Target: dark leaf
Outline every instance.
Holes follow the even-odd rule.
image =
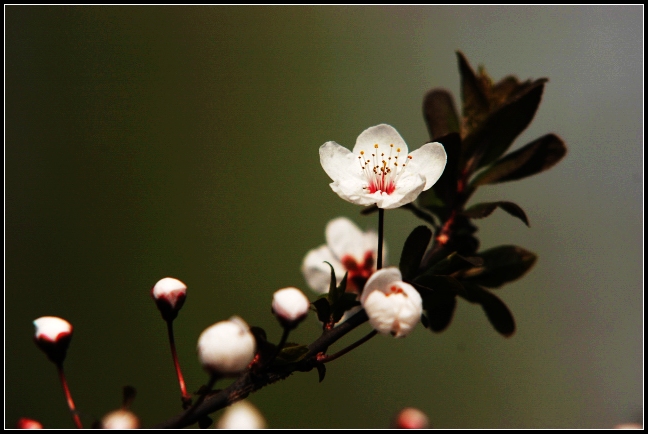
[[[505,245],[490,249],[478,254],[484,261],[482,266],[463,271],[456,277],[465,282],[470,282],[492,288],[502,286],[503,284],[517,279],[524,275],[534,264],[537,258],[535,254],[517,246]]]
[[[457,51],[459,70],[461,77],[461,90],[463,106],[463,126],[465,130],[461,133],[464,135],[468,134],[481,124],[488,114],[489,110],[489,103],[486,95],[484,91],[484,86],[482,81],[473,71],[463,53]]]
[[[489,216],[498,207],[499,207],[511,215],[520,219],[528,226],[530,226],[526,215],[522,208],[512,202],[500,201],[498,202],[480,203],[472,206],[463,212],[464,216],[475,219],[483,218]]]
[[[425,204],[436,203],[440,202],[445,205],[452,206],[454,203],[457,191],[457,183],[459,172],[459,164],[461,153],[461,139],[457,133],[452,133],[435,140],[444,146],[447,156],[447,163],[442,175],[432,188],[423,193],[419,196],[421,199],[420,203],[426,208],[443,218],[447,217],[438,213],[444,210],[423,205]],[[436,196],[433,201],[426,197],[429,193]],[[428,192],[433,191],[433,193]]]
[[[451,294],[456,294],[463,289],[462,284],[456,279],[454,277],[442,275],[432,275],[426,273],[414,279],[414,283],[424,287],[435,292],[441,292]]]
[[[361,304],[357,299],[357,294],[349,292],[343,294],[332,308],[332,313],[331,315],[333,324],[339,322],[345,312],[354,307],[355,307]]]
[[[498,161],[478,175],[471,184],[474,187],[481,185],[497,183],[519,179],[534,175],[550,168],[563,158],[566,154],[566,147],[564,143],[560,138],[553,134],[548,134],[507,155]]]
[[[526,91],[492,113],[475,130],[465,137],[464,142],[465,155],[471,159],[470,167],[472,171],[488,165],[499,158],[509,148],[516,137],[528,126],[535,114],[540,102],[546,79],[538,79]]]
[[[333,266],[329,263],[325,261],[324,262],[328,264],[331,269],[330,286],[329,285],[328,300],[330,305],[334,304],[337,298],[337,285],[335,272]]]
[[[435,332],[440,332],[447,328],[451,321],[456,305],[456,294],[450,291],[436,290],[421,291],[425,313],[422,321],[425,327]]]
[[[424,254],[432,236],[431,230],[425,226],[418,226],[409,235],[405,242],[400,260],[399,267],[404,279],[408,280],[412,278],[417,274]]]
[[[506,104],[507,103],[521,94],[527,91],[534,83],[530,80],[526,80],[525,82],[521,82],[514,76],[511,75],[506,77],[491,87],[489,95],[489,99],[492,110]]]
[[[326,368],[324,364],[322,363],[318,363],[316,366],[318,373],[319,382],[321,383],[325,377],[326,372]]]
[[[440,223],[439,219],[434,215],[420,208],[413,203],[409,203],[399,207],[402,209],[406,209],[411,211],[416,216],[432,225],[434,228],[438,227]],[[438,201],[430,206],[435,207],[442,207],[443,204],[437,199],[432,190],[427,191],[432,191],[432,195],[428,196],[428,199],[434,199]]]
[[[459,121],[452,95],[447,90],[441,89],[435,89],[428,92],[424,99],[423,108],[423,112],[428,128],[431,140],[434,141],[438,138],[454,132],[459,133]]]
[[[515,323],[512,314],[506,305],[496,296],[478,285],[468,283],[464,283],[465,293],[458,294],[470,302],[480,304],[484,310],[489,321],[499,333],[507,337],[511,336],[515,330]]]
[[[317,313],[318,320],[323,323],[327,323],[330,319],[331,311],[329,301],[324,297],[318,299],[311,303],[315,309]]]

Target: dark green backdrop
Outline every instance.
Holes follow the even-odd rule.
[[[235,314],[267,330],[271,339],[278,340],[281,331],[269,311],[272,292],[287,285],[307,289],[299,269],[304,253],[323,243],[325,222],[342,214],[364,227],[376,227],[375,216],[360,217],[360,208],[342,201],[328,187],[329,180],[319,165],[318,147],[330,139],[351,147],[361,130],[383,122],[394,125],[413,149],[428,139],[421,113],[422,96],[430,87],[445,86],[458,97],[459,82],[454,51],[460,48],[474,65],[483,62],[495,80],[513,72],[523,78],[550,77],[540,110],[518,145],[551,131],[567,142],[568,157],[551,171],[523,182],[486,188],[475,199],[514,200],[528,212],[531,229],[500,211],[479,224],[484,248],[515,243],[539,254],[539,262],[527,277],[498,291],[515,315],[519,331],[509,340],[494,333],[479,307],[460,301],[451,329],[437,336],[420,327],[402,341],[380,336],[329,366],[326,380],[318,385],[316,372],[298,374],[249,397],[273,427],[383,428],[400,408],[414,405],[428,413],[434,427],[537,427],[604,428],[642,416],[643,328],[642,233],[643,165],[643,7],[40,7],[6,6],[5,21],[5,426],[12,427],[21,415],[41,420],[48,427],[72,427],[54,368],[32,343],[32,320],[45,314],[66,317],[76,328],[66,364],[70,386],[86,424],[120,405],[121,386],[129,384],[139,389],[133,408],[147,427],[177,412],[180,404],[163,323],[147,292],[158,279],[170,275],[188,283],[189,297],[176,323],[179,352],[189,386],[194,392],[206,379],[194,355],[198,335],[206,326]],[[418,222],[403,210],[386,212],[386,240],[394,264],[407,234]],[[293,337],[305,343],[318,334],[314,316]],[[369,331],[365,324],[347,342]]]

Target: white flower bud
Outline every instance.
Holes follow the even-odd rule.
[[[284,327],[294,327],[307,316],[310,307],[310,303],[307,297],[297,288],[290,287],[281,289],[275,292],[273,296],[272,307],[272,311]]]
[[[361,302],[369,318],[370,323],[374,329],[383,334],[391,334],[395,337],[403,337],[410,333],[413,328],[420,320],[422,312],[422,298],[415,288],[401,280],[402,276],[399,270],[393,266],[378,271],[371,276],[366,285],[361,297]]]
[[[404,408],[397,416],[393,424],[394,428],[401,429],[425,429],[429,427],[429,421],[427,415],[420,410],[412,407]]]
[[[239,401],[227,408],[222,416],[216,424],[216,428],[221,429],[262,429],[266,428],[266,422],[264,418],[257,408],[247,401]]]
[[[62,363],[65,358],[68,347],[71,340],[73,329],[72,325],[67,321],[61,318],[52,316],[44,316],[33,321],[35,328],[35,341],[39,348],[46,353],[50,360],[56,363]]]
[[[141,426],[139,420],[135,414],[127,410],[123,409],[119,409],[105,415],[101,421],[101,427],[105,429],[137,429]]]
[[[151,294],[164,319],[168,321],[175,319],[179,311],[183,305],[186,298],[187,286],[178,279],[169,277],[159,280],[151,290]]]
[[[204,369],[211,373],[226,376],[234,376],[245,370],[256,354],[256,342],[246,323],[240,318],[235,316],[226,321],[221,321],[205,329],[199,337],[197,349],[199,359]]]

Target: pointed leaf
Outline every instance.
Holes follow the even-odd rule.
[[[431,140],[434,141],[438,138],[454,132],[459,133],[459,121],[452,95],[446,89],[433,89],[427,93],[424,99],[423,108],[423,112],[428,128]]]
[[[501,201],[497,202],[481,203],[472,206],[463,212],[463,215],[470,218],[477,219],[483,218],[489,216],[498,207],[499,207],[511,215],[520,219],[528,226],[530,226],[526,215],[522,208],[512,202]]]
[[[318,363],[316,366],[318,373],[319,382],[321,383],[325,377],[326,372],[326,368],[324,364],[322,363]]]
[[[325,261],[323,261],[327,264],[328,264],[331,270],[330,285],[329,284],[328,300],[330,305],[333,305],[335,302],[337,297],[336,289],[337,291],[337,285],[335,271],[333,267],[329,262]]]
[[[480,79],[473,71],[463,53],[457,50],[457,54],[459,65],[459,69],[461,77],[461,90],[463,106],[462,114],[463,114],[463,129],[462,136],[468,134],[481,124],[488,114],[489,110],[489,103],[484,91],[484,87]]]
[[[496,160],[509,148],[516,137],[529,125],[535,114],[540,102],[546,79],[538,79],[523,93],[518,96],[489,115],[475,130],[464,138],[464,147],[467,156],[471,158],[472,162],[470,166],[473,171],[489,164]]]
[[[469,283],[464,283],[465,293],[458,294],[470,302],[480,304],[484,310],[489,321],[499,333],[507,337],[511,336],[515,330],[515,322],[511,313],[507,306],[495,295],[477,285]]]
[[[440,221],[437,216],[428,212],[417,206],[413,203],[409,203],[399,207],[402,209],[406,209],[411,211],[416,216],[432,225],[434,228],[438,228]],[[439,201],[437,205],[433,206],[442,206],[443,204]],[[436,197],[433,194],[430,198]],[[432,191],[431,189],[427,191]]]
[[[456,279],[450,276],[438,275],[424,274],[414,279],[414,283],[433,291],[441,291],[446,293],[455,294],[463,290],[462,284]]]
[[[492,288],[499,287],[508,282],[514,281],[527,273],[530,268],[534,265],[537,258],[535,254],[517,246],[508,245],[504,245],[483,252],[478,255],[485,261],[482,266],[463,271],[458,278],[464,282],[470,282]]]
[[[537,174],[550,168],[563,158],[566,154],[566,147],[564,143],[560,138],[553,134],[548,134],[507,155],[498,161],[478,175],[471,184],[475,187],[480,185],[491,184],[520,179]]]
[[[408,280],[412,278],[417,274],[424,254],[432,236],[431,230],[425,226],[418,226],[409,235],[405,242],[399,264],[399,268],[403,276],[404,280]]]

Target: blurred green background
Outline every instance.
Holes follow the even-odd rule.
[[[342,214],[366,228],[377,227],[376,216],[360,216],[360,208],[337,198],[319,164],[318,147],[330,139],[352,148],[360,131],[382,122],[395,126],[413,149],[428,139],[421,111],[423,94],[432,87],[446,87],[459,99],[459,79],[455,50],[462,50],[474,67],[483,63],[492,77],[550,78],[536,118],[514,147],[555,131],[568,144],[568,157],[550,171],[523,181],[482,188],[474,200],[512,200],[527,210],[531,229],[501,211],[478,223],[483,248],[516,243],[540,256],[530,275],[497,291],[515,315],[518,331],[506,340],[493,330],[480,308],[461,300],[450,328],[438,336],[420,326],[408,337],[399,341],[381,335],[329,366],[326,379],[319,385],[316,372],[298,373],[249,397],[273,427],[386,428],[399,408],[413,405],[428,413],[434,428],[608,428],[620,422],[641,420],[643,412],[643,6],[501,7],[5,7],[5,427],[12,427],[21,415],[37,419],[47,427],[73,427],[54,368],[32,343],[32,320],[43,315],[63,316],[76,327],[66,363],[70,386],[86,425],[121,404],[121,386],[134,385],[139,392],[132,408],[148,427],[180,411],[180,401],[163,322],[148,292],[161,277],[174,276],[189,285],[188,299],[175,324],[180,358],[191,391],[206,381],[194,354],[198,335],[208,325],[237,314],[278,340],[281,332],[269,309],[273,291],[290,285],[308,289],[299,270],[305,252],[324,243],[324,224]],[[386,235],[390,262],[396,264],[406,235],[420,222],[404,210],[386,212]],[[305,343],[317,337],[319,326],[313,315],[291,339]],[[338,345],[338,349],[368,332],[366,323]]]

